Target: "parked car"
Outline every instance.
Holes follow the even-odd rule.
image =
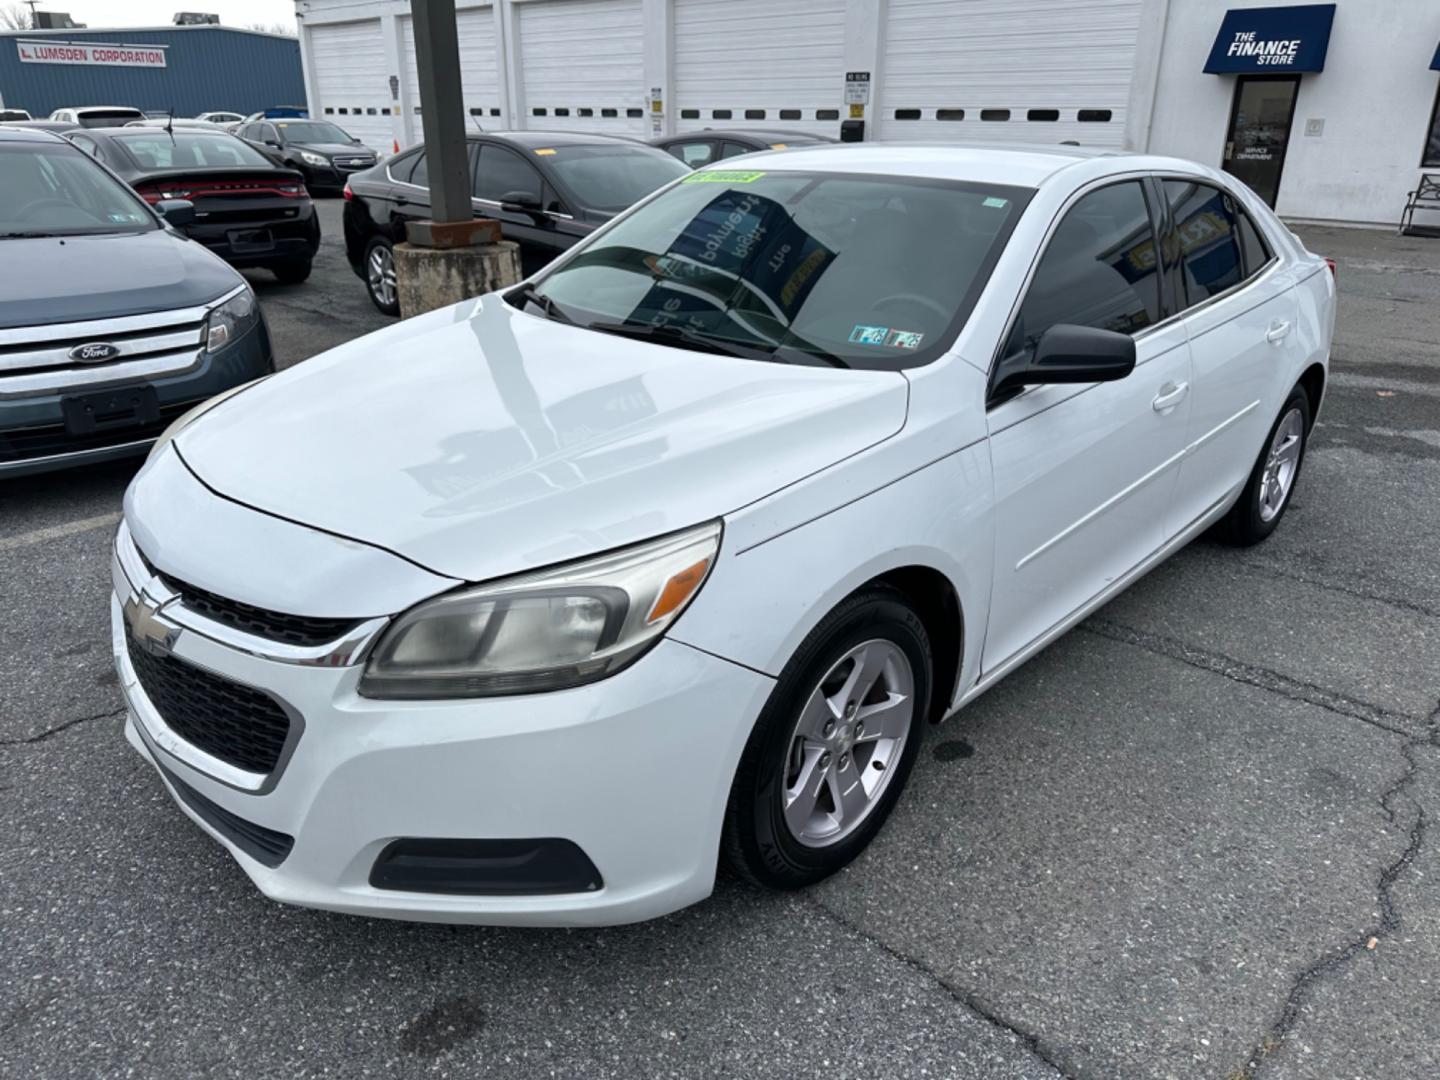
[[[154,128],[146,126],[71,132],[70,141],[114,170],[149,203],[185,198],[194,204],[194,218],[182,230],[234,266],[269,268],[281,282],[296,283],[307,279],[320,241],[320,223],[299,173],[281,166],[239,138],[212,128]]]
[[[183,223],[194,212],[190,202],[174,200],[148,205],[121,180],[64,139],[45,132],[0,127],[0,341],[0,478],[144,453],[170,423],[200,401],[274,370],[269,337],[251,289],[238,273],[165,222]]]
[[[244,119],[243,115],[235,112],[227,111],[208,111],[197,115],[196,119],[223,126],[242,123]]]
[[[724,159],[764,150],[774,150],[836,142],[827,136],[777,129],[706,129],[701,131],[692,132],[651,140],[651,144],[666,151],[694,169]]]
[[[546,132],[511,132],[469,136],[473,205],[477,215],[499,219],[506,238],[520,243],[523,271],[528,275],[642,197],[687,172],[673,158],[643,144],[617,137]],[[354,271],[365,280],[372,303],[386,314],[399,314],[393,267],[393,245],[404,240],[406,223],[429,215],[428,166],[422,145],[348,179],[343,219],[347,257]]]
[[[168,130],[188,129],[206,131],[214,131],[217,126],[208,122],[195,119],[166,117],[160,118],[149,118],[130,121],[122,126],[129,128],[139,127],[150,128],[158,128]]]
[[[300,172],[310,192],[327,191],[339,194],[350,175],[374,166],[378,159],[374,151],[336,125],[327,121],[278,119],[257,121],[243,125],[236,133],[256,147],[268,152],[286,166]]]
[[[293,904],[406,919],[594,925],[655,917],[708,895],[720,855],[743,877],[776,888],[804,887],[847,864],[872,840],[902,793],[927,725],[950,715],[1201,532],[1218,525],[1240,545],[1264,541],[1287,511],[1324,392],[1336,301],[1332,275],[1246,186],[1220,171],[1169,157],[877,145],[757,154],[740,169],[704,168],[639,205],[520,286],[429,313],[345,345],[181,419],[130,488],[117,540],[112,639],[128,707],[127,736],[194,820],[224,844],[265,894]]]
[[[31,115],[27,110],[15,108],[0,108],[0,122],[19,121],[28,121],[32,119]]]
[[[147,115],[137,108],[120,106],[91,106],[89,107],[72,107],[57,109],[51,113],[49,120],[70,123],[83,128],[88,128],[122,126],[133,120],[143,120]]]

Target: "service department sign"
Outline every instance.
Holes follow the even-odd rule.
[[[152,45],[88,44],[54,40],[46,41],[16,41],[20,61],[24,63],[162,68],[166,67],[165,47]]]

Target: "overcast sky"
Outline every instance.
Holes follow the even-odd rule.
[[[293,0],[41,0],[38,10],[69,12],[74,19],[91,27],[147,27],[169,25],[177,11],[194,11],[218,14],[223,25],[242,26],[259,23],[267,25],[279,23],[293,31],[295,24]]]

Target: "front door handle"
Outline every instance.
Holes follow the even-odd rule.
[[[1162,386],[1161,391],[1152,401],[1152,408],[1158,413],[1165,413],[1177,406],[1188,392],[1188,383],[1184,382],[1178,383],[1169,382]]]
[[[1287,321],[1278,320],[1272,324],[1266,334],[1266,340],[1271,343],[1277,343],[1284,339],[1290,332],[1292,328],[1292,324]]]

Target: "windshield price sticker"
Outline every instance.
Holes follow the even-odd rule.
[[[707,170],[693,173],[683,178],[682,183],[697,182],[740,183],[750,183],[766,175],[764,172],[753,172],[726,170]]]
[[[1008,204],[1006,199],[997,197],[990,196],[985,198],[982,205],[988,208],[1005,208]]]

